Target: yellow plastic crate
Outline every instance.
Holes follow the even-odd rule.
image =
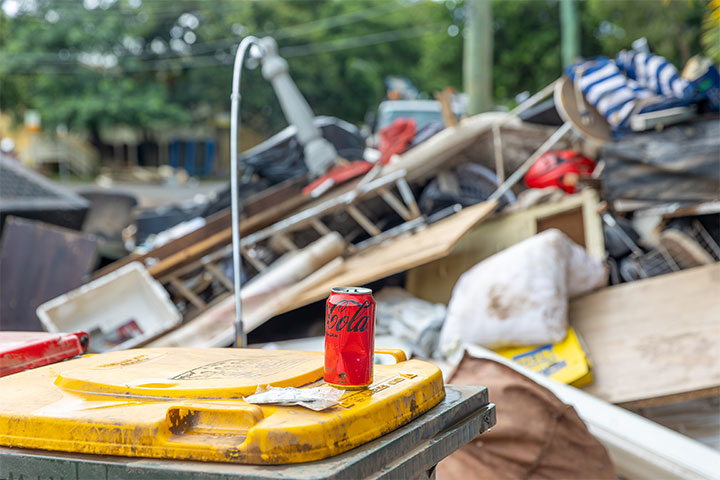
[[[323,385],[323,354],[313,352],[240,349],[139,349],[94,355],[0,378],[0,445],[97,454],[259,464],[282,464],[312,461],[338,454],[370,441],[407,423],[440,402],[445,397],[440,369],[431,364],[417,360],[401,361],[396,365],[375,365],[374,382],[367,390],[348,392],[340,399],[341,405],[317,412],[296,406],[255,405],[241,399],[255,392],[258,385],[281,387],[314,387]]]

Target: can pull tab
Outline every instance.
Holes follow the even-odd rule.
[[[375,354],[380,354],[389,355],[393,357],[396,361],[396,363],[407,361],[407,357],[404,351],[400,349],[375,349]]]

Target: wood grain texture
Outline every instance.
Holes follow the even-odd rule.
[[[247,331],[251,331],[272,316],[286,312],[327,297],[331,288],[343,285],[362,285],[402,271],[447,254],[466,232],[493,212],[496,206],[496,202],[487,202],[467,208],[453,216],[440,221],[415,234],[397,238],[376,246],[363,253],[355,255],[336,265],[327,265],[308,277],[284,288],[291,293],[282,297],[282,301],[263,304],[249,298],[244,301]],[[232,340],[232,335],[227,336],[227,329],[232,327],[234,316],[234,297],[229,297],[211,309],[167,335],[152,342],[149,346],[185,346],[202,347],[221,346]],[[247,287],[242,292],[248,292]]]
[[[410,270],[407,275],[406,289],[415,296],[434,303],[448,303],[457,280],[463,273],[486,258],[528,238],[538,233],[540,228],[558,228],[573,238],[573,232],[582,228],[585,247],[589,254],[597,258],[603,258],[605,252],[601,218],[597,214],[598,196],[594,190],[586,189],[582,193],[566,197],[560,201],[533,206],[525,210],[509,213],[501,212],[467,232],[449,254],[439,259]],[[572,218],[563,217],[563,222],[557,222],[556,215],[566,213]],[[572,229],[565,231],[572,224]]]
[[[16,330],[43,331],[42,326],[34,311],[41,304],[81,285],[84,278],[93,268],[97,260],[97,243],[95,238],[75,231],[35,221],[14,217],[7,217],[0,247],[0,330]]]
[[[415,233],[391,239],[347,259],[341,272],[324,282],[316,285],[297,297],[294,303],[288,305],[285,312],[327,297],[331,288],[344,285],[360,286],[435,260],[448,255],[465,234],[492,214],[497,206],[497,202],[484,202],[464,209],[460,212],[427,227]]]
[[[584,390],[609,402],[636,407],[646,405],[712,395],[720,386],[720,262],[653,278],[606,288],[570,301],[569,320],[585,342],[593,367],[595,382]]]

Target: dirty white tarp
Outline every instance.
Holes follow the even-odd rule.
[[[552,229],[536,235],[480,262],[462,275],[455,286],[448,308],[447,318],[440,335],[440,350],[448,352],[461,342],[494,348],[516,345],[535,345],[559,342],[565,338],[568,323],[567,319],[568,299],[586,293],[607,283],[607,272],[602,262],[588,255],[584,249],[575,243],[559,230]]]

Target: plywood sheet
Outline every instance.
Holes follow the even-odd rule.
[[[450,217],[437,222],[413,234],[395,238],[352,256],[347,259],[341,272],[324,282],[316,285],[299,296],[293,304],[288,306],[287,311],[327,297],[332,287],[349,285],[360,286],[435,260],[447,256],[465,234],[493,213],[497,205],[496,202],[485,202],[466,208]]]
[[[710,265],[607,288],[571,301],[569,313],[570,321],[585,342],[594,370],[595,382],[584,390],[609,402],[632,406],[657,404],[716,394],[720,388],[720,263]]]

